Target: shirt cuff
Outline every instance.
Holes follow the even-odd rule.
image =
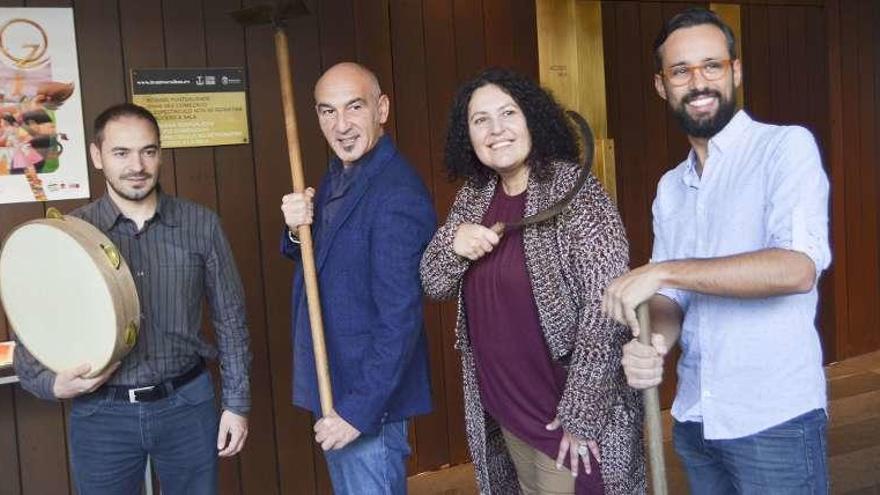
[[[772,236],[771,241],[771,247],[790,250],[802,253],[811,259],[814,263],[817,278],[829,266],[831,257],[827,239],[827,233],[815,225],[810,225],[799,210],[795,210],[792,214],[790,237],[780,236]]]
[[[54,393],[54,383],[56,374],[47,370],[36,377],[36,379],[33,384],[32,392],[40,398],[47,400],[59,400]]]
[[[251,409],[250,398],[232,398],[228,399],[224,398],[223,401],[222,408],[241,416],[246,417]]]

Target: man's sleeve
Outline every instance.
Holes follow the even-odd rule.
[[[215,223],[212,236],[211,250],[207,257],[205,278],[207,299],[209,303],[218,346],[221,375],[222,403],[223,408],[240,415],[245,415],[249,412],[251,403],[249,379],[251,359],[244,295],[241,280],[228,242],[215,215]]]
[[[285,225],[282,230],[280,240],[280,253],[286,257],[295,261],[299,261],[300,257],[300,243],[291,233],[287,226]]]
[[[831,255],[828,237],[828,216],[829,184],[821,163],[820,153],[813,137],[807,130],[800,127],[790,127],[775,150],[768,185],[768,206],[765,213],[765,221],[768,237],[768,247],[786,249],[800,252],[811,258],[815,265],[817,278],[831,263]]]
[[[662,224],[658,219],[660,215],[662,196],[662,182],[658,187],[658,192],[652,207],[654,240],[652,250],[651,263],[657,263],[673,259],[671,250],[668,246],[668,241],[667,236],[663,229]],[[690,292],[680,289],[663,287],[657,292],[667,297],[672,300],[685,312],[692,296]]]
[[[14,354],[14,369],[23,388],[39,398],[47,400],[57,400],[54,394],[53,390],[56,374],[44,366],[16,339],[16,344]]]

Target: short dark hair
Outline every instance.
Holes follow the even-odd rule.
[[[150,111],[143,107],[135,104],[126,102],[114,105],[106,109],[95,118],[93,130],[93,141],[100,147],[102,144],[104,136],[104,129],[109,122],[125,117],[133,117],[142,119],[148,122],[153,128],[159,141],[161,138],[160,129],[156,118]]]
[[[735,37],[731,28],[715,13],[710,10],[699,7],[693,7],[685,10],[668,19],[654,41],[654,50],[655,62],[658,70],[662,69],[662,58],[660,52],[660,48],[674,31],[685,28],[708,24],[713,25],[720,29],[723,33],[726,39],[730,59],[733,60],[737,58]]]
[[[546,179],[548,166],[553,160],[578,161],[579,152],[574,133],[565,116],[564,110],[555,100],[551,94],[530,78],[512,70],[500,68],[488,68],[460,87],[450,110],[444,160],[450,179],[464,178],[473,180],[479,185],[484,185],[496,173],[481,163],[475,153],[469,136],[468,108],[473,92],[486,85],[495,85],[511,96],[523,112],[531,138],[532,146],[526,161],[537,180]]]

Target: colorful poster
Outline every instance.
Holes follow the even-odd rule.
[[[73,14],[71,8],[0,8],[0,203],[58,200],[89,197],[87,164]]]
[[[133,102],[150,110],[156,117],[160,127],[162,148],[172,148],[244,144],[249,142],[249,137],[246,102],[246,87],[245,72],[243,68],[202,68],[198,69],[162,68],[158,69],[139,69],[131,71],[131,79]]]

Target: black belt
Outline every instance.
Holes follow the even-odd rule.
[[[205,368],[204,362],[200,361],[197,365],[181,375],[152,386],[135,387],[116,385],[106,385],[107,390],[116,398],[132,403],[147,402],[151,402],[159,400],[169,396],[173,391],[185,385],[201,375]]]

